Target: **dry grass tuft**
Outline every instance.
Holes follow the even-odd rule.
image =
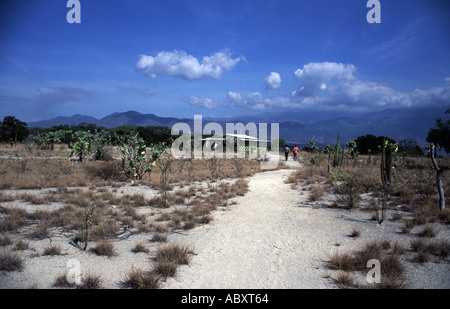
[[[24,265],[23,266],[24,261],[20,256],[20,255],[14,252],[7,251],[0,253],[0,270],[7,271],[19,271],[23,269]]]
[[[320,185],[312,185],[311,187],[311,191],[309,195],[309,200],[312,201],[318,201],[322,200],[326,190],[324,186]]]
[[[126,273],[126,278],[124,282],[122,282],[122,286],[124,287],[136,289],[157,289],[161,287],[160,279],[154,272],[144,271],[138,268],[133,268]]]
[[[91,251],[98,255],[106,256],[110,257],[115,255],[114,245],[108,240],[106,239],[102,239],[104,240],[97,241],[96,246],[91,249]]]
[[[159,247],[156,254],[156,261],[153,265],[154,271],[158,274],[165,277],[171,277],[175,276],[179,264],[189,264],[190,260],[190,255],[194,253],[190,248],[176,244],[170,244],[163,246]]]

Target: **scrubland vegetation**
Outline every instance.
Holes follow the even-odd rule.
[[[342,288],[374,287],[379,288],[408,288],[408,281],[404,273],[406,263],[449,263],[450,241],[445,237],[439,237],[439,229],[447,229],[450,222],[450,212],[448,208],[441,210],[436,182],[436,173],[431,158],[422,156],[418,157],[395,156],[392,168],[392,180],[387,184],[382,184],[381,156],[360,155],[356,158],[347,155],[338,166],[329,168],[327,153],[302,152],[300,157],[305,166],[292,174],[286,182],[291,184],[292,188],[297,189],[308,195],[310,201],[318,207],[330,207],[350,211],[361,211],[367,213],[368,220],[372,220],[381,226],[395,222],[399,227],[396,233],[408,236],[409,242],[401,243],[388,239],[369,241],[360,244],[360,248],[350,252],[333,252],[328,258],[327,262],[329,269],[339,271],[333,279]],[[368,270],[366,263],[372,258],[380,261],[382,282],[369,287],[363,278]],[[450,197],[449,175],[444,174],[443,183],[447,205]],[[348,231],[348,236],[356,239],[362,234],[361,230],[354,228]],[[448,169],[450,158],[437,158],[439,165]]]
[[[68,157],[72,150],[65,144],[56,144],[44,149],[32,147],[28,144],[18,144],[13,147],[3,144],[0,151],[0,272],[24,271],[26,259],[66,255],[66,250],[57,244],[52,244],[52,239],[59,238],[80,252],[113,259],[121,254],[116,248],[117,242],[138,235],[143,235],[145,240],[135,242],[129,251],[136,255],[141,254],[148,256],[148,268],[129,266],[118,286],[124,288],[159,288],[164,278],[177,275],[177,265],[188,264],[196,249],[167,241],[172,233],[179,233],[213,221],[212,211],[225,210],[234,203],[233,197],[245,195],[248,189],[246,177],[262,171],[258,160],[233,159],[174,159],[162,148],[142,148],[125,158],[123,148],[106,144],[102,149],[103,160],[97,160],[97,155]],[[317,151],[299,153],[302,165],[285,181],[308,196],[313,207],[331,207],[345,211],[356,210],[366,212],[370,219],[382,225],[391,222],[402,223],[398,233],[411,236],[409,244],[388,240],[363,243],[358,251],[331,254],[326,266],[340,272],[332,279],[340,286],[346,288],[362,287],[354,274],[367,272],[367,259],[378,258],[382,267],[383,284],[373,286],[384,288],[407,288],[402,261],[407,260],[414,263],[437,262],[448,263],[449,239],[439,238],[437,225],[448,226],[450,219],[449,208],[440,211],[436,181],[436,172],[429,157],[393,156],[389,182],[384,184],[380,168],[383,157],[379,155],[353,155],[336,152],[328,154]],[[105,285],[101,273],[83,274],[82,283],[75,285],[67,282],[67,273],[56,275],[52,286],[60,288],[100,288]],[[443,173],[443,189],[448,202],[450,195],[448,174]],[[363,232],[355,228],[348,231],[350,237],[357,239]],[[443,167],[449,167],[449,158],[437,158],[438,164]],[[50,239],[50,245],[37,247],[38,241]],[[138,175],[138,164],[144,164]]]
[[[145,235],[148,240],[135,244],[131,251],[137,254],[142,253],[153,257],[154,261],[147,269],[130,269],[120,286],[136,288],[158,288],[161,277],[174,276],[178,265],[189,263],[189,258],[196,250],[175,244],[166,244],[171,233],[181,232],[211,222],[213,210],[225,210],[234,203],[231,198],[244,195],[248,189],[246,177],[260,171],[260,162],[253,160],[238,164],[236,159],[173,159],[167,151],[161,150],[157,160],[149,161],[153,168],[136,178],[125,168],[119,147],[106,146],[107,160],[68,158],[69,148],[63,144],[54,145],[53,150],[31,148],[24,143],[12,147],[3,144],[0,153],[0,247],[1,253],[0,271],[21,271],[24,267],[24,257],[33,258],[65,254],[58,246],[36,249],[34,244],[40,240],[63,237],[71,246],[99,256],[113,257],[118,255],[115,249],[116,241],[126,239],[132,235]],[[78,287],[101,287],[101,274],[89,274]],[[76,287],[64,281],[64,274],[55,279],[54,287]],[[145,149],[151,158],[152,149]]]

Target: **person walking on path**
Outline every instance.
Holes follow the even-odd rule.
[[[289,155],[290,149],[288,145],[285,145],[285,157],[286,161],[288,161],[288,157]]]
[[[297,161],[298,159],[298,153],[299,149],[296,144],[295,147],[293,149],[293,157],[294,161]]]

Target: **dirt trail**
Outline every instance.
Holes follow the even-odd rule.
[[[177,235],[175,239],[184,243],[192,243],[197,254],[189,266],[182,267],[176,277],[168,280],[166,288],[330,288],[330,283],[323,278],[324,272],[322,265],[323,255],[332,244],[321,237],[319,220],[309,220],[316,215],[308,208],[298,207],[306,199],[306,195],[301,195],[283,181],[294,171],[285,169],[257,174],[249,179],[249,192],[243,197],[237,198],[237,203],[228,210],[218,213],[212,224],[194,229],[185,236]]]

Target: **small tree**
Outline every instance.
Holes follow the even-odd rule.
[[[444,190],[442,184],[442,173],[448,169],[447,167],[439,167],[436,159],[436,155],[435,146],[432,142],[429,147],[429,148],[431,152],[431,160],[432,158],[433,165],[436,171],[436,185],[439,193],[440,203],[439,203],[441,212],[442,211],[444,211],[445,207],[445,201]]]
[[[334,191],[338,196],[338,203],[342,204],[348,208],[355,208],[358,202],[361,192],[361,182],[359,178],[355,175],[349,173],[341,168],[336,168],[338,169],[333,170],[332,174],[334,181]]]
[[[442,120],[441,118],[437,118],[435,123],[435,127],[431,129],[428,133],[427,140],[429,143],[433,143],[437,147],[442,148],[447,152],[445,153],[450,153],[450,118],[446,120]],[[450,114],[450,108],[444,113]]]
[[[107,131],[101,131],[95,130],[92,136],[91,145],[95,154],[95,159],[100,160],[105,160],[107,159],[107,155],[106,146],[111,143],[111,136],[109,132]]]
[[[132,133],[121,136],[115,135],[119,145],[118,148],[121,152],[122,156],[122,164],[121,166],[128,178],[135,179],[142,179],[145,173],[149,173],[152,171],[159,157],[165,148],[165,143],[159,143],[152,148],[151,156],[147,156],[147,147],[144,142],[144,140],[140,137],[138,133]]]
[[[8,142],[12,142],[16,143],[18,141],[24,141],[28,137],[29,133],[28,126],[27,128],[27,123],[21,121],[13,116],[5,116],[2,123],[0,121],[0,135],[1,141]]]
[[[70,150],[69,155],[70,158],[74,155],[78,156],[80,162],[84,162],[83,161],[85,157],[93,152],[92,144],[91,143],[93,138],[92,133],[91,133],[87,131],[78,131],[73,134],[73,136],[74,142],[69,145]]]

